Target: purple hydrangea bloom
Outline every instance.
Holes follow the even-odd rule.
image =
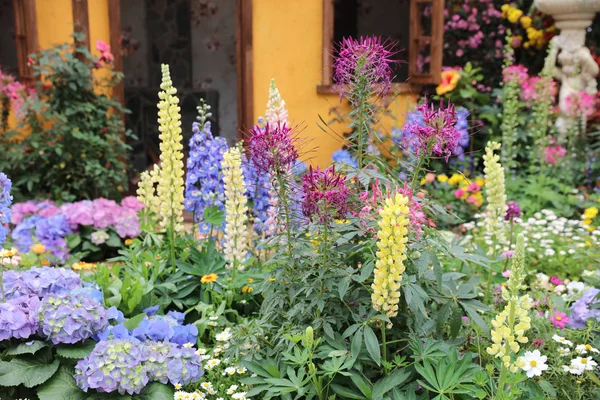
[[[0,172],[0,249],[2,249],[2,246],[6,239],[8,231],[7,225],[11,220],[11,210],[10,206],[12,202],[12,197],[10,193],[12,187],[12,183],[8,177],[3,173]]]
[[[67,343],[73,344],[89,338],[96,333],[105,329],[108,325],[108,320],[106,311],[101,304],[89,296],[82,294],[77,295],[63,294],[53,294],[45,297],[41,303],[38,320],[42,334],[53,341],[54,344]]]
[[[224,202],[225,202],[223,177],[221,164],[223,160],[223,155],[228,148],[226,140],[221,137],[213,138],[210,122],[206,122],[202,131],[200,123],[194,122],[192,126],[193,134],[189,143],[190,149],[187,166],[184,207],[188,211],[193,212],[195,222],[199,223],[199,230],[203,233],[208,233],[210,229],[209,224],[203,222],[205,208],[216,207],[220,210],[224,210]]]
[[[131,238],[139,236],[141,230],[137,213],[134,209],[128,208],[121,208],[114,222],[114,228],[118,235],[122,238]]]
[[[35,267],[24,271],[17,271],[11,270],[4,273],[3,278],[5,294],[8,299],[21,296],[35,296],[41,299],[48,294],[52,294],[67,293],[71,291],[82,287],[82,282],[80,276],[74,271],[62,268],[54,268],[46,267],[40,268]]]
[[[13,230],[11,236],[14,243],[20,252],[25,252],[29,251],[30,247],[35,243],[32,232],[35,228],[38,222],[44,218],[38,215],[34,215],[24,218]]]
[[[120,212],[121,208],[115,201],[101,198],[92,201],[93,213],[92,215],[94,227],[101,229],[105,229],[115,223]]]
[[[144,345],[145,364],[147,368],[150,380],[159,382],[165,384],[169,381],[168,372],[168,364],[172,358],[172,354],[177,350],[177,345],[167,342],[147,341]]]
[[[39,328],[37,321],[37,315],[40,302],[37,297],[21,296],[7,300],[9,301],[0,304],[0,341],[13,338],[18,339],[26,339],[30,336],[38,332]]]
[[[598,303],[600,301],[597,297],[600,292],[600,290],[595,288],[590,288],[576,301],[571,306],[571,312],[569,324],[572,328],[586,328],[586,321],[591,318],[600,321],[600,308],[591,308],[590,305]]]
[[[56,257],[62,260],[66,259],[68,250],[65,237],[72,232],[66,216],[63,214],[55,214],[55,215],[39,220],[36,225],[35,235],[40,242]]]
[[[93,202],[89,200],[79,201],[81,202],[71,203],[67,203],[61,206],[61,210],[64,215],[66,215],[71,229],[76,230],[79,225],[86,226],[90,226],[94,224],[93,215]]]
[[[99,342],[89,356],[79,361],[75,368],[75,377],[78,387],[86,392],[90,389],[94,389],[100,392],[110,393],[116,391],[120,394],[139,394],[149,381],[149,376],[147,368],[144,362],[145,358],[144,349],[141,342],[134,338],[116,339]]]
[[[195,343],[197,338],[198,332],[196,325],[192,324],[187,325],[179,325],[173,326],[173,334],[170,340],[171,342],[182,346],[188,343]]]
[[[137,199],[137,197],[133,196],[128,196],[124,198],[123,198],[121,202],[121,207],[128,209],[130,209],[136,211],[136,212],[141,210],[144,208],[144,204]]]
[[[180,348],[173,347],[171,351],[171,357],[167,364],[167,375],[169,380],[173,385],[177,384],[186,385],[199,379],[204,374],[201,365],[202,359],[200,355],[195,352],[197,350],[192,347],[185,346]]]
[[[36,201],[31,200],[26,202],[20,203],[15,203],[12,207],[12,215],[11,220],[12,224],[17,225],[21,222],[23,218],[27,216],[36,214],[38,210],[38,206]]]
[[[151,320],[147,328],[146,336],[150,339],[156,341],[164,340],[168,340],[172,337],[174,333],[173,326],[164,318],[157,317]]]

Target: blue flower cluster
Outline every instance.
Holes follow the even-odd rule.
[[[143,342],[148,341],[167,341],[176,345],[182,346],[189,343],[196,343],[198,332],[196,325],[192,324],[185,325],[184,320],[185,314],[174,311],[170,311],[164,316],[160,316],[152,315],[143,319],[136,328],[130,331],[121,324],[114,326],[110,326],[105,330],[97,335],[97,340],[106,340],[112,338],[124,339],[132,337]]]
[[[7,226],[11,219],[11,211],[10,206],[12,201],[12,197],[10,193],[12,185],[11,181],[5,174],[0,172],[0,251],[2,248],[2,246],[6,239],[7,234],[8,230]]]
[[[19,296],[10,299],[3,303],[0,303],[0,341],[13,338],[20,339],[26,339],[38,332],[39,328],[38,322],[36,317],[40,303],[40,301],[37,297]]]
[[[358,167],[358,163],[356,159],[352,156],[351,152],[345,149],[340,149],[333,153],[332,157],[332,161],[337,164],[346,165],[350,166],[355,168]]]
[[[457,115],[457,122],[455,126],[456,130],[460,132],[460,137],[458,141],[459,145],[455,148],[454,153],[458,158],[460,160],[464,160],[464,151],[468,148],[470,140],[469,133],[469,125],[468,118],[470,114],[468,110],[463,107],[457,109],[456,117]]]
[[[203,131],[199,123],[194,122],[192,128],[193,134],[189,143],[190,150],[187,165],[185,196],[184,205],[186,210],[194,213],[194,221],[199,224],[199,232],[208,233],[210,229],[210,225],[203,221],[205,208],[217,206],[220,210],[224,210],[224,184],[221,164],[223,159],[223,155],[228,148],[226,140],[220,137],[213,138],[210,122],[205,122]]]
[[[252,163],[247,161],[244,156],[242,167],[247,189],[247,197],[252,200],[252,208],[254,216],[254,221],[253,225],[256,232],[259,233],[264,232],[266,228],[265,224],[268,218],[268,211],[270,206],[269,202],[270,196],[269,191],[272,190],[272,185],[268,174],[261,174]]]
[[[88,339],[97,332],[105,330],[108,325],[108,316],[106,311],[102,305],[94,299],[82,293],[77,295],[65,294],[54,294],[46,296],[43,300],[39,312],[39,322],[41,333],[55,344],[66,343],[73,344]]]
[[[68,293],[74,290],[82,287],[82,282],[80,277],[76,272],[62,268],[53,268],[47,267],[39,268],[35,267],[28,270],[22,271],[10,270],[4,273],[3,279],[5,295],[8,299],[25,295],[30,297],[34,296],[41,298],[49,294]]]
[[[121,394],[137,394],[151,381],[185,385],[198,380],[204,374],[201,365],[202,359],[195,349],[189,345],[179,348],[176,344],[167,342],[148,341],[144,343],[133,337],[119,339],[112,339],[99,342],[89,356],[79,361],[75,368],[75,376],[77,384],[81,389],[87,392],[90,388],[103,392],[112,392],[117,391]]]

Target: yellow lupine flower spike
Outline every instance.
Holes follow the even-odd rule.
[[[487,214],[485,222],[486,226],[486,230],[500,240],[504,237],[504,227],[502,223],[507,210],[506,201],[504,169],[499,161],[499,155],[494,153],[495,150],[499,150],[501,146],[498,142],[488,142],[485,155],[483,156],[484,162],[484,169],[486,184],[487,210]]]
[[[406,243],[408,239],[409,212],[408,203],[409,199],[401,194],[397,193],[386,200],[384,206],[380,213],[378,237],[377,246],[378,250],[376,254],[377,260],[375,264],[372,299],[373,308],[378,311],[382,311],[389,317],[397,316],[402,276],[405,269],[404,262],[406,258]]]

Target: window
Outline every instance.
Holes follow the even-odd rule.
[[[35,0],[13,0],[13,4],[15,27],[15,35],[17,55],[19,78],[21,82],[32,84],[33,80],[32,70],[27,61],[30,54],[38,50],[38,41],[36,15]]]
[[[377,35],[395,42],[399,52],[395,58],[400,61],[407,61],[395,65],[394,91],[410,91],[412,84],[433,84],[439,81],[442,62],[443,22],[444,0],[323,0],[323,67],[322,84],[317,87],[319,92],[331,92],[334,43],[348,36],[355,37]]]

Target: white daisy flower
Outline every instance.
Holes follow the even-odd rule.
[[[239,374],[243,374],[247,372],[247,369],[244,367],[239,368],[239,366],[236,371]]]
[[[200,385],[202,389],[208,391],[213,389],[212,383],[210,382],[202,382]]]
[[[587,354],[588,352],[593,353],[599,354],[600,352],[599,350],[595,348],[588,344],[581,344],[576,346],[575,351],[579,354]]]
[[[198,355],[205,355],[207,351],[207,350],[203,348],[198,348],[200,349],[197,349],[195,353]]]
[[[211,370],[220,364],[222,362],[218,359],[211,358],[213,359],[209,359],[205,365],[205,370]]]
[[[246,400],[246,392],[240,392],[232,395],[232,399],[241,400]]]
[[[230,376],[235,374],[235,368],[233,367],[228,367],[224,370],[223,375],[230,375]]]
[[[552,339],[557,342],[567,346],[572,346],[573,344],[574,343],[566,339],[565,338],[555,334],[555,335],[552,336]]]
[[[215,335],[216,340],[221,342],[225,342],[229,341],[232,337],[232,335],[230,331],[230,328],[226,328],[225,330]]]
[[[236,385],[232,385],[227,389],[226,394],[231,395],[235,393],[235,392],[238,388],[238,386]]]
[[[572,360],[571,361],[571,365],[575,368],[582,370],[582,371],[587,370],[594,370],[597,365],[597,364],[593,359],[585,357],[578,357]]]
[[[533,352],[529,351],[525,352],[524,356],[519,358],[519,362],[521,369],[527,373],[527,377],[531,378],[535,376],[541,376],[542,372],[548,369],[548,365],[546,363],[547,357],[542,355],[539,350],[534,350]]]
[[[212,321],[216,321],[218,318],[218,316],[211,316],[208,318]]]

